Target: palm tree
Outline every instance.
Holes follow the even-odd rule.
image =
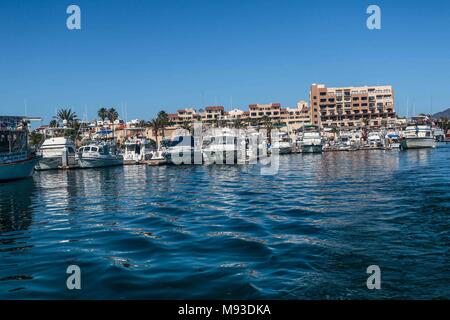
[[[107,110],[107,117],[109,121],[110,121],[113,125],[115,121],[119,118],[119,114],[118,113],[114,108],[111,108]]]
[[[157,115],[157,119],[159,119],[161,127],[162,133],[162,137],[164,140],[165,136],[165,129],[169,124],[169,118],[168,114],[164,111],[159,111]]]
[[[99,109],[97,113],[98,117],[102,120],[103,123],[108,117],[108,110],[105,108],[103,107]]]
[[[114,141],[115,129],[115,121],[119,118],[119,114],[118,113],[114,108],[111,108],[107,110],[107,117],[110,122],[112,125],[112,137]]]
[[[147,127],[147,124],[145,120],[140,120],[139,123],[139,128],[143,128]]]
[[[148,124],[148,125],[152,130],[155,137],[156,145],[156,149],[159,150],[158,141],[158,136],[162,126],[161,123],[160,119],[156,118],[153,118]]]
[[[260,119],[260,123],[267,131],[267,138],[269,143],[271,143],[271,133],[273,128],[273,124],[271,119],[269,116],[265,115],[261,118]]]
[[[55,120],[51,120],[49,124],[49,127],[54,128],[58,128],[59,126],[59,125],[58,121],[54,119]]]
[[[77,119],[77,116],[75,112],[74,112],[69,108],[67,109],[62,109],[58,110],[56,117],[57,120],[63,123],[64,127],[68,126],[71,127],[73,126]]]
[[[184,121],[180,126],[181,128],[185,130],[190,134],[191,132],[192,126],[190,122],[188,121]]]
[[[232,126],[237,129],[241,129],[245,126],[244,125],[241,119],[240,118],[236,118],[238,119],[233,120]]]

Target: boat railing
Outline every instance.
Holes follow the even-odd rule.
[[[28,156],[28,152],[26,151],[20,151],[22,152],[6,153],[0,153],[0,163],[8,163],[25,160]]]

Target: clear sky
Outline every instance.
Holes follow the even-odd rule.
[[[0,0],[0,114],[25,114],[44,117],[47,121],[59,107],[71,107],[81,116],[87,111],[88,119],[94,118],[99,107],[114,107],[123,115],[126,106],[128,120],[138,118],[151,119],[161,108],[171,112],[184,107],[202,107],[206,105],[224,105],[227,110],[232,106],[247,109],[248,104],[278,102],[287,107],[293,107],[299,99],[307,100],[310,83],[321,83],[332,86],[392,84],[396,94],[396,109],[401,114],[406,114],[406,102],[409,97],[411,115],[414,103],[416,112],[431,112],[437,112],[450,106],[450,0],[406,1],[375,1],[229,0],[164,0],[160,1],[144,0]],[[378,4],[382,11],[382,30],[376,31],[366,29],[366,10],[369,4]],[[82,30],[72,32],[66,28],[66,9],[72,3],[81,7]]]

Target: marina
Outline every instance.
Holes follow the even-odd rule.
[[[379,150],[363,150],[356,152],[327,152],[320,154],[291,154],[280,156],[280,167],[277,175],[262,176],[257,165],[188,166],[157,166],[136,165],[80,170],[38,171],[31,178],[0,184],[0,287],[0,297],[4,299],[30,298],[37,299],[60,298],[147,299],[195,299],[200,298],[263,299],[369,299],[448,298],[448,282],[444,281],[450,261],[446,254],[449,225],[450,194],[449,165],[450,145],[443,144],[434,149],[414,149],[403,152]],[[381,264],[386,272],[383,290],[374,292],[365,289],[366,273],[363,267],[374,263]],[[79,264],[83,271],[83,291],[70,291],[65,288],[66,268],[69,263]],[[401,256],[402,268],[397,268]]]
[[[80,304],[88,304],[127,318],[135,310],[151,318],[174,319],[289,319],[308,311],[319,317],[324,311],[347,316],[354,302],[369,311],[387,314],[382,302],[398,304],[403,311],[423,308],[422,300],[450,300],[450,59],[450,42],[444,40],[450,27],[450,1],[405,2],[395,1],[223,1],[54,1],[8,0],[0,2],[0,27],[3,32],[0,65],[0,301],[11,307],[32,301],[34,314],[42,303],[45,313],[51,300],[72,300],[70,312],[87,314]],[[412,300],[408,309],[402,300]]]

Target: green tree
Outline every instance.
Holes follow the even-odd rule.
[[[150,121],[149,121],[148,125],[152,130],[154,137],[155,135],[156,149],[159,150],[159,146],[158,139],[159,133],[162,127],[160,119],[156,117]]]
[[[234,119],[232,123],[232,126],[237,129],[241,129],[245,126],[244,125],[243,121],[239,118],[235,119]]]
[[[58,110],[56,117],[57,120],[61,122],[62,122],[64,127],[73,127],[75,122],[77,121],[77,116],[75,112],[73,112],[70,108],[64,109],[65,108]]]
[[[59,124],[57,120],[54,119],[50,121],[49,126],[51,128],[58,128],[59,126]]]
[[[271,134],[274,126],[273,125],[272,120],[269,116],[265,115],[261,118],[260,117],[259,123],[262,127],[266,129],[267,133],[267,138],[269,143],[271,143]]]
[[[184,121],[180,126],[181,128],[185,130],[190,134],[191,134],[192,126],[192,124],[188,121]]]
[[[43,134],[38,133],[34,131],[30,133],[30,144],[35,147],[37,147],[41,145],[44,141],[45,139]]]
[[[119,118],[119,114],[118,113],[114,108],[111,108],[107,110],[107,117],[109,121],[110,121],[113,125],[115,121]]]
[[[157,115],[157,119],[159,120],[161,128],[162,133],[162,137],[164,140],[165,136],[165,130],[168,125],[169,127],[169,118],[168,114],[164,111],[159,111]]]
[[[103,107],[99,109],[97,113],[98,117],[102,120],[103,123],[108,117],[108,109],[107,109]]]

